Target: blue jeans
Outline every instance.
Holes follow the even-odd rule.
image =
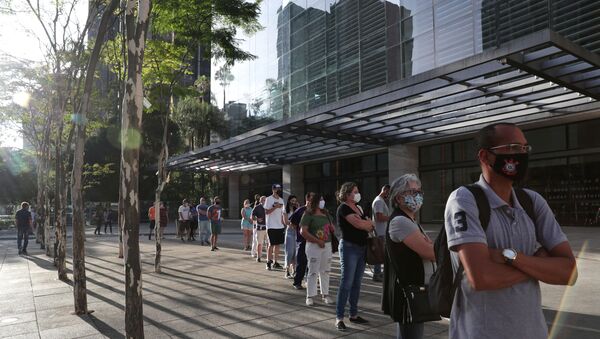
[[[397,332],[396,339],[422,339],[424,332],[424,323],[404,324],[397,323]]]
[[[285,242],[285,267],[289,267],[290,264],[295,263],[296,255],[296,231],[294,230],[289,227],[286,229]]]
[[[17,242],[19,252],[27,249],[28,243],[29,231],[29,227],[18,227]]]
[[[336,318],[342,320],[344,317],[345,306],[349,298],[350,308],[349,317],[355,317],[358,313],[358,301],[360,293],[361,282],[366,264],[366,245],[362,246],[340,239],[339,250],[341,274],[340,284],[337,296],[336,307]]]
[[[294,286],[301,286],[303,280],[305,276],[307,265],[307,259],[305,250],[306,242],[297,242],[296,267],[294,279]]]
[[[210,230],[210,221],[208,220],[200,220],[198,221],[200,242],[209,242]]]

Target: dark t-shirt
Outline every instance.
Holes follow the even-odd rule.
[[[355,228],[352,224],[347,221],[345,217],[352,214],[357,214],[354,210],[346,204],[342,203],[338,208],[336,213],[337,217],[338,224],[342,232],[342,237],[344,241],[348,241],[358,245],[367,245],[368,232],[366,231]],[[366,220],[367,219],[364,215],[360,215],[362,219]]]
[[[257,219],[257,225],[261,226],[265,226],[266,224],[266,215],[264,207],[260,204],[259,203],[252,211],[251,216],[252,218],[256,217]]]
[[[17,210],[15,217],[18,229],[19,228],[24,228],[29,227],[29,222],[31,219],[31,215],[30,211],[22,209],[18,211]]]
[[[207,214],[201,214],[200,211],[205,211],[203,212],[207,213],[208,205],[204,204],[198,204],[196,208],[198,215],[198,220],[201,221],[205,221],[209,220]]]
[[[306,206],[302,206],[297,209],[296,210],[290,217],[290,222],[296,226],[296,241],[299,242],[304,242],[305,240],[300,233],[300,229],[299,224],[300,226],[300,221],[306,209]]]

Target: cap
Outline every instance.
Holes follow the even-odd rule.
[[[272,189],[277,188],[281,188],[281,185],[276,183],[272,185]]]

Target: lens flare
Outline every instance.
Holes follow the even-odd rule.
[[[564,333],[560,334],[565,330],[572,329],[586,330],[585,331],[595,330],[589,328],[574,326],[573,324],[573,319],[569,319],[571,312],[567,311],[575,299],[574,296],[574,290],[575,286],[566,286],[559,305],[556,315],[549,331],[548,339],[559,339],[564,337]],[[580,262],[581,258],[585,255],[588,245],[588,240],[583,242],[580,252],[576,257],[577,265],[581,270],[582,266]],[[571,281],[577,280],[577,272],[572,272]]]
[[[140,132],[136,130],[131,129],[127,129],[126,135],[124,139],[122,139],[122,145],[127,149],[135,149],[140,148],[140,147],[142,143],[142,138]]]
[[[24,108],[25,108],[29,107],[29,103],[31,98],[31,94],[26,92],[19,92],[14,94],[12,99],[13,103],[14,103]]]

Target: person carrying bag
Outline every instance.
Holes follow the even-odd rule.
[[[379,237],[375,230],[369,232],[369,236],[367,240],[367,253],[366,260],[369,265],[380,265],[384,263],[385,241],[384,237]]]
[[[420,180],[413,174],[407,174],[397,178],[391,186],[390,201],[393,208],[393,212],[387,225],[384,258],[385,265],[383,287],[382,306],[383,312],[389,315],[397,324],[397,337],[405,339],[418,339],[423,338],[424,322],[440,320],[439,315],[432,311],[429,302],[427,287],[425,283],[434,270],[433,263],[435,259],[432,243],[423,230],[415,221],[416,213],[422,205],[423,197]]]

